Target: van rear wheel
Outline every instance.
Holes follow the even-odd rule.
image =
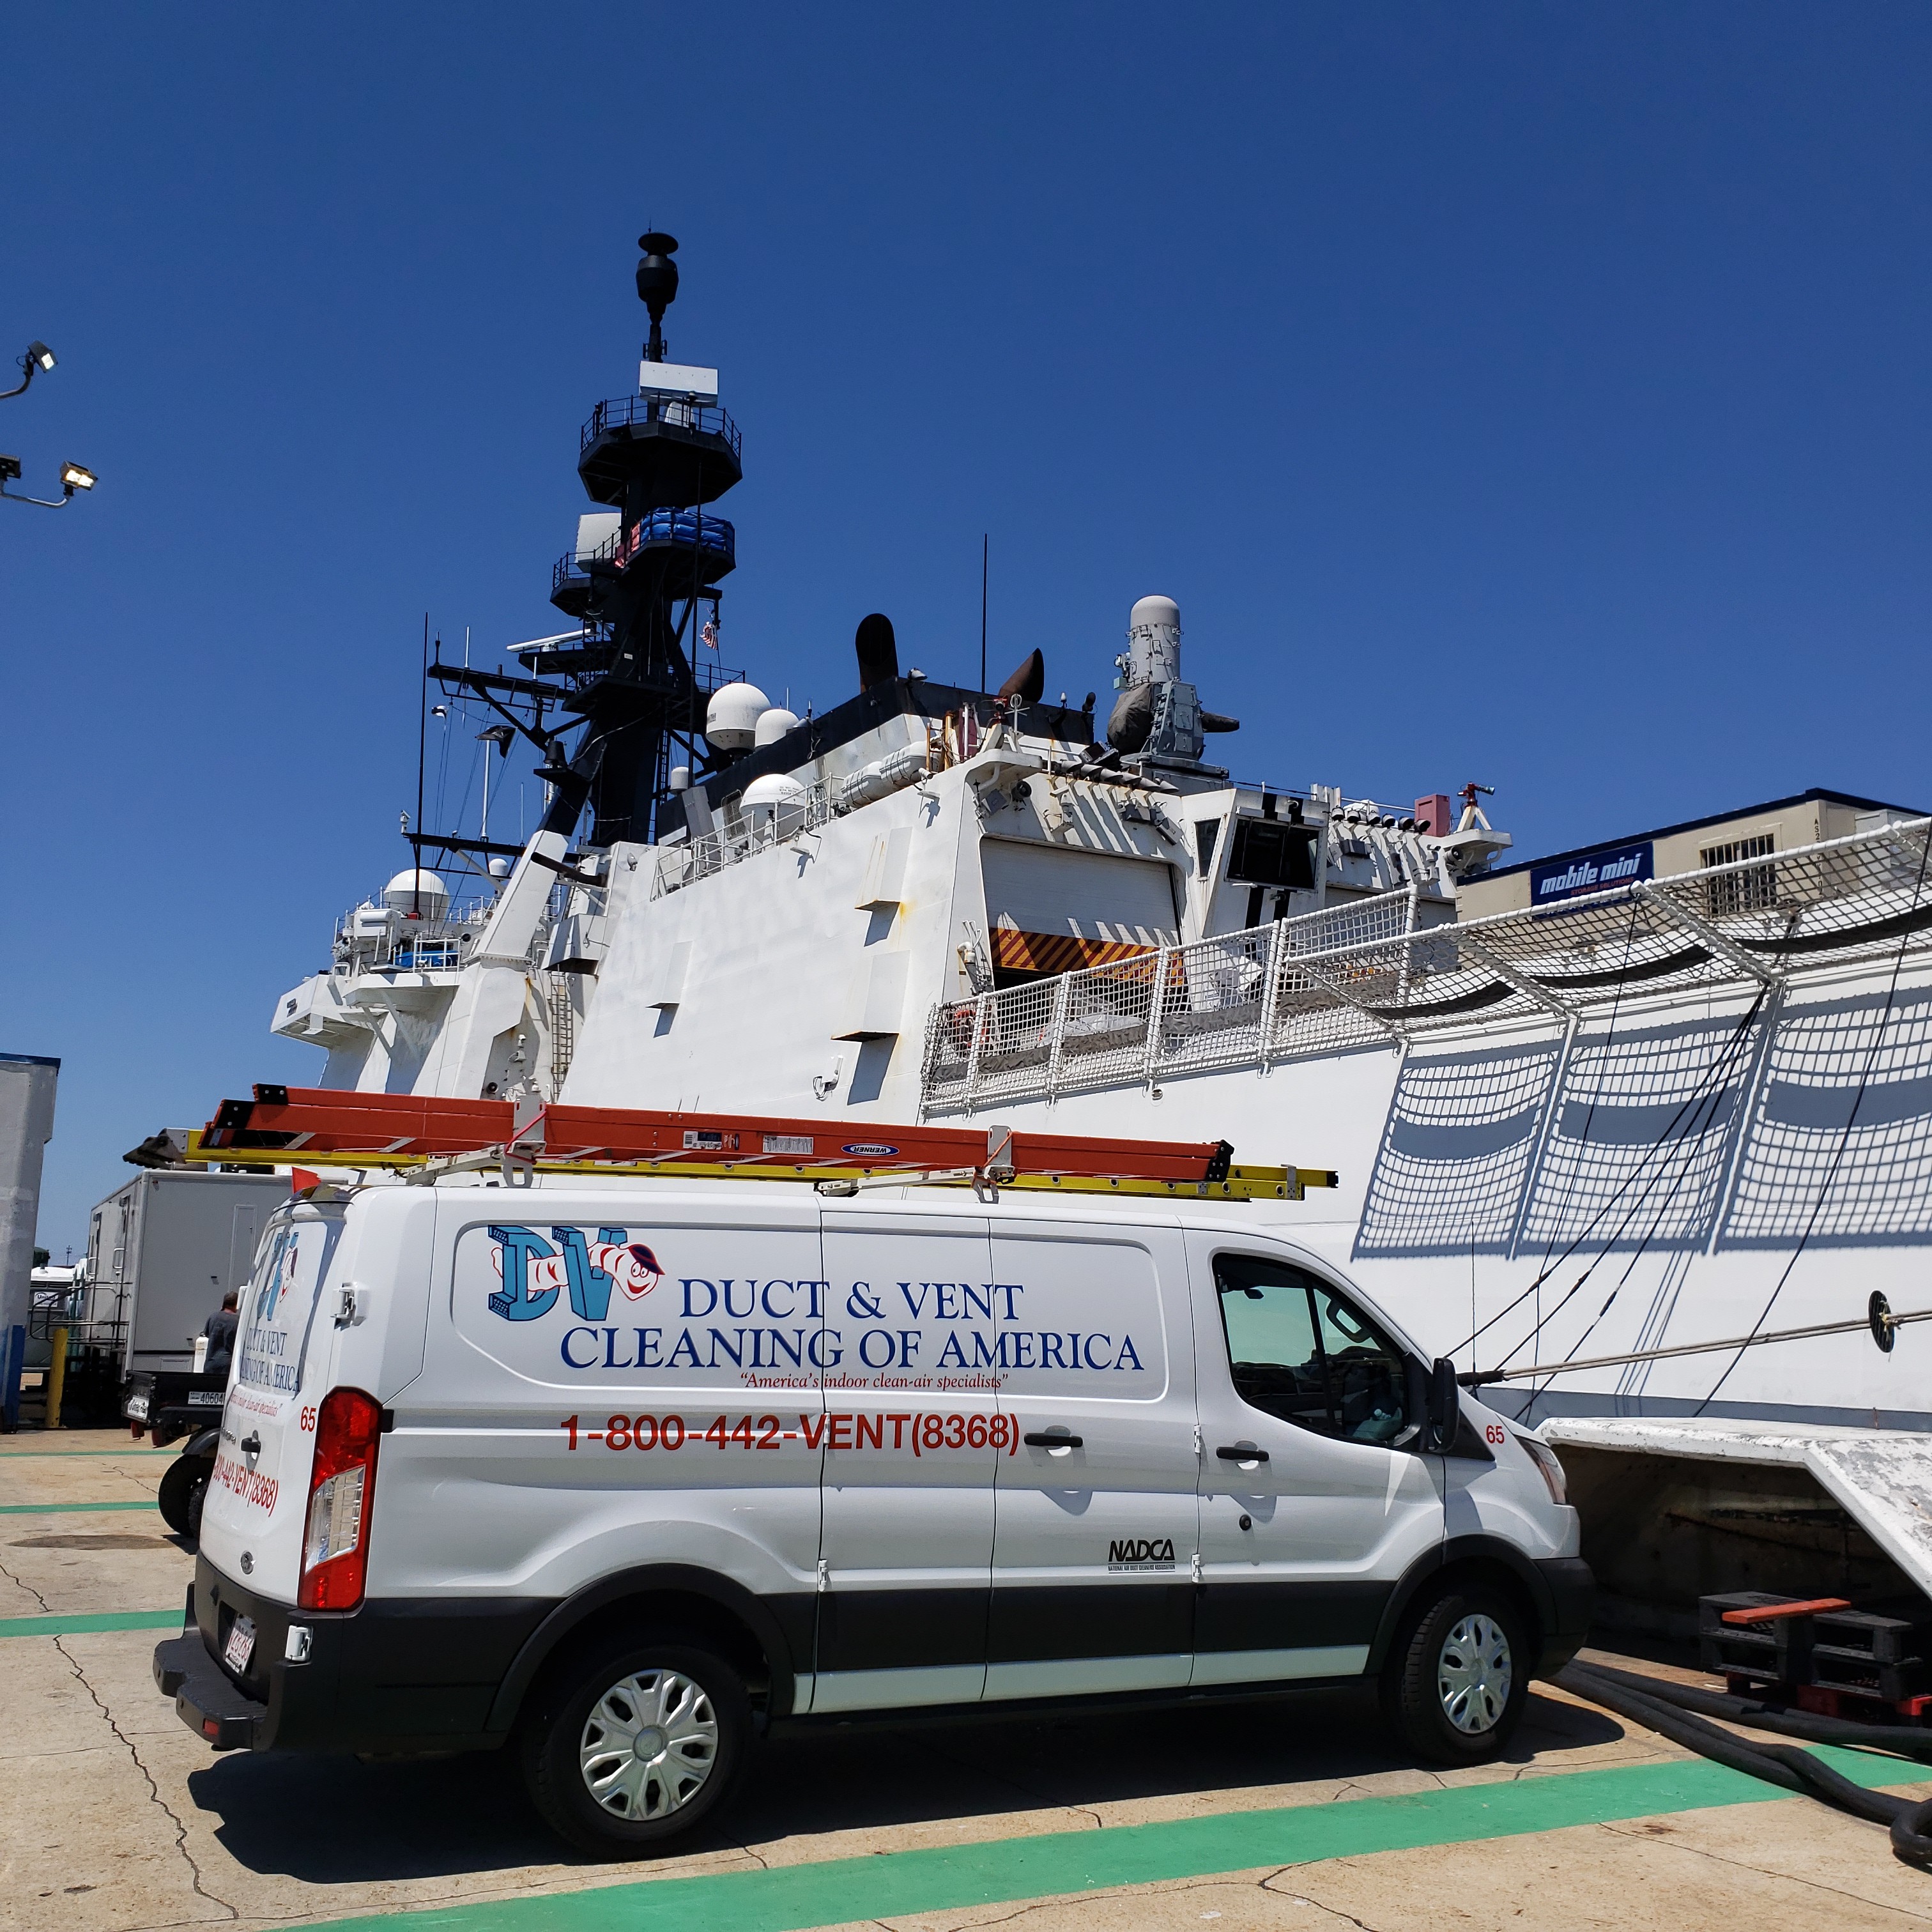
[[[1426,1760],[1446,1765],[1471,1764],[1495,1758],[1505,1748],[1521,1718],[1527,1700],[1528,1654],[1522,1616],[1502,1592],[1478,1583],[1448,1589],[1436,1597],[1408,1625],[1406,1640],[1393,1648],[1383,1676],[1384,1713],[1405,1746]]]
[[[524,1727],[520,1750],[525,1781],[536,1807],[553,1828],[579,1848],[603,1857],[644,1856],[686,1834],[720,1810],[734,1794],[744,1767],[752,1730],[748,1698],[738,1672],[722,1658],[673,1635],[658,1639],[629,1634],[554,1676]]]

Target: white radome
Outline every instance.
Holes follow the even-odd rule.
[[[754,746],[760,748],[778,741],[801,722],[796,714],[783,706],[772,706],[766,710],[758,717],[754,729]]]
[[[450,901],[449,890],[439,875],[428,870],[410,868],[397,874],[384,889],[381,903],[387,908],[406,914],[418,908],[424,918],[440,919],[446,913]]]
[[[761,830],[768,824],[776,824],[782,832],[793,830],[802,821],[806,789],[797,779],[782,773],[769,773],[753,780],[746,788],[740,801],[740,809],[754,826]]]
[[[741,681],[722,686],[712,694],[707,705],[705,736],[712,747],[724,751],[751,748],[754,742],[758,718],[771,707],[767,696],[755,686]]]

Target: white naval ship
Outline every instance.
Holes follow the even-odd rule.
[[[1701,1579],[1932,1588],[1932,1336],[1900,1321],[1932,1306],[1932,820],[1883,802],[1816,791],[1525,864],[1486,817],[1480,788],[1383,804],[1328,786],[1240,782],[1212,754],[1232,730],[1184,673],[1180,611],[1161,596],[1132,604],[1108,712],[1048,703],[1037,651],[995,693],[946,686],[902,664],[884,616],[858,624],[854,694],[802,719],[710,662],[736,533],[710,507],[740,478],[740,440],[710,368],[667,361],[661,322],[677,284],[672,238],[650,233],[637,274],[652,327],[635,392],[598,406],[581,432],[578,472],[592,505],[553,577],[553,601],[578,627],[516,648],[522,676],[435,662],[447,729],[484,724],[483,760],[519,736],[539,756],[547,814],[524,843],[413,830],[414,862],[337,925],[331,964],[281,997],[273,1030],[326,1052],[318,1084],[384,1093],[738,1111],[870,1124],[936,1119],[1232,1144],[1238,1159],[1334,1171],[1336,1185],[1264,1210],[1350,1270],[1420,1340],[1490,1376],[1484,1396],[1564,1444],[1587,1507],[1641,1553],[1598,1564],[1629,1599],[1680,1602]],[[1218,640],[1192,640],[1187,670],[1214,662]]]

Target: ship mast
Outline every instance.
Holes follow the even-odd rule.
[[[554,571],[551,602],[582,624],[581,635],[548,640],[518,652],[531,676],[519,678],[435,664],[430,674],[446,688],[466,688],[484,697],[544,753],[536,772],[554,789],[541,829],[572,836],[588,806],[587,845],[604,848],[622,840],[650,843],[682,820],[669,787],[674,746],[697,778],[716,760],[704,736],[707,694],[730,675],[698,660],[703,606],[717,620],[720,581],[735,565],[734,526],[706,511],[741,479],[740,431],[718,402],[716,370],[668,362],[662,320],[679,288],[676,238],[654,229],[641,235],[635,286],[650,317],[636,393],[598,404],[581,430],[578,471],[587,496],[603,509],[581,520],[578,543]],[[575,722],[584,727],[572,748],[565,736]],[[534,706],[534,726],[511,707]]]

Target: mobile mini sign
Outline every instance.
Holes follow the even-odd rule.
[[[1532,910],[1540,910],[1584,896],[1654,877],[1653,844],[1648,840],[1591,853],[1576,858],[1535,864],[1530,868]]]

